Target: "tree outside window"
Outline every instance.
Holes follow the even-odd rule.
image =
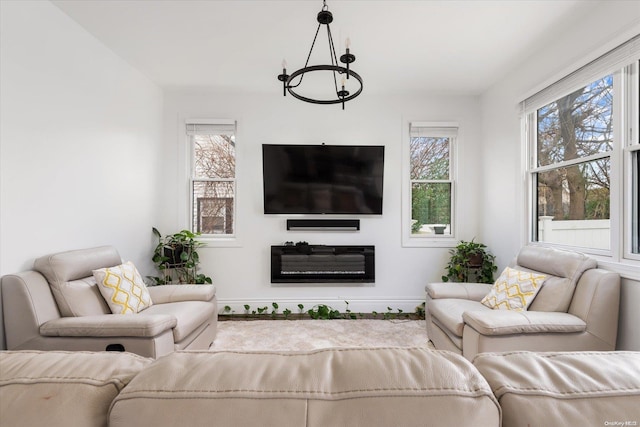
[[[187,125],[188,132],[191,136],[192,151],[191,182],[191,212],[192,230],[207,235],[233,235],[235,231],[236,166],[236,152],[234,127],[215,125],[198,124],[190,129]]]
[[[536,162],[533,172],[536,185],[537,215],[536,240],[541,241],[604,249],[608,249],[610,245],[610,222],[611,153],[613,149],[613,77],[608,75],[550,103],[537,110],[536,117]]]
[[[452,136],[440,136],[440,131],[433,129],[433,136],[429,136],[430,128],[421,128],[418,135],[412,128],[412,134],[410,142],[410,169],[411,191],[411,236],[422,236],[451,235],[452,225],[452,191],[451,168],[451,154]]]

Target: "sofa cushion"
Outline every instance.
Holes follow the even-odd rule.
[[[171,315],[177,319],[177,325],[173,330],[174,340],[177,344],[192,333],[196,329],[202,325],[210,318],[214,315],[216,308],[212,303],[200,301],[185,301],[181,302],[160,304],[156,304],[150,307],[139,314],[140,316],[160,314],[166,314]]]
[[[177,323],[176,318],[170,315],[136,316],[119,316],[108,315],[104,316],[93,316],[69,317],[53,319],[43,324],[40,328],[40,333],[44,336],[95,338],[102,337],[155,337],[167,330],[173,329]]]
[[[0,352],[0,424],[8,426],[46,426],[50,427],[87,426],[108,426],[108,411],[113,400],[138,372],[139,372],[153,360],[128,353],[112,353],[18,351],[19,352]]]
[[[487,380],[499,401],[502,409],[504,427],[541,425],[556,426],[574,426],[591,425],[595,426],[636,425],[640,420],[640,368],[640,352],[552,352],[546,353],[510,352],[506,353],[481,353],[474,358],[473,363]]]
[[[481,334],[487,336],[496,335],[503,335],[553,333],[573,333],[584,332],[586,329],[586,323],[578,317],[567,313],[553,312],[518,311],[511,310],[507,311],[499,310],[492,310],[488,311],[468,311],[463,314],[464,322]]]
[[[523,271],[506,267],[494,284],[490,291],[481,301],[482,304],[492,309],[509,310],[514,310],[519,311],[526,310],[529,305],[540,289],[547,276],[543,274]]]
[[[430,299],[456,298],[479,301],[490,291],[492,285],[483,283],[446,282],[432,282],[425,285],[425,291]]]
[[[572,284],[571,280],[567,278],[556,277],[551,275],[547,275],[547,279],[527,309],[532,311],[561,312],[567,312],[575,290],[575,284]],[[522,270],[528,270],[524,268]]]
[[[144,282],[140,274],[132,262],[128,262],[120,265],[94,270],[93,274],[96,280],[100,292],[106,301],[113,314],[135,314],[153,305],[150,295]]]
[[[499,407],[484,378],[462,357],[446,351],[435,351],[424,348],[359,348],[355,349],[326,349],[307,352],[176,352],[158,360],[138,375],[113,402],[110,418],[110,427],[130,426],[133,419],[145,420],[145,425],[157,427],[182,425],[259,426],[421,426],[429,424],[460,426],[498,426],[500,422]]]
[[[118,252],[112,246],[104,246],[95,248],[70,251],[43,256],[35,260],[33,268],[45,277],[50,287],[61,315],[66,317],[75,316],[110,314],[110,310],[98,289],[91,270],[118,265],[122,262]]]
[[[530,311],[554,311],[567,312],[578,280],[584,271],[597,267],[597,261],[581,253],[545,247],[531,246],[525,246],[520,251],[512,267],[522,270],[542,273],[549,276],[529,307]]]
[[[492,311],[489,308],[477,301],[457,299],[439,299],[428,301],[427,309],[433,318],[437,318],[439,322],[443,327],[457,336],[462,337],[464,325],[463,313],[467,311]]]
[[[206,284],[201,284],[197,285],[193,284],[167,284],[169,285],[151,286],[147,288],[154,304],[161,304],[173,302],[190,301],[210,301],[215,297],[216,289],[214,285]]]

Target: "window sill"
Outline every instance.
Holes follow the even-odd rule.
[[[207,235],[198,237],[198,241],[204,244],[202,248],[238,248],[243,247],[239,239],[235,236],[214,237],[213,235]]]
[[[598,267],[607,270],[619,273],[622,278],[636,281],[640,281],[640,262],[631,260],[624,260],[617,262],[613,261],[610,259],[603,259],[600,257],[593,257],[598,260]]]
[[[458,242],[455,237],[451,236],[434,237],[431,236],[427,237],[407,237],[403,238],[402,247],[422,247],[445,248],[452,248],[456,246]]]

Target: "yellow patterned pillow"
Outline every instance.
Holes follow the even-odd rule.
[[[493,309],[503,309],[521,311],[526,310],[541,287],[547,276],[542,274],[527,272],[506,267],[500,276],[496,281],[491,290],[481,301],[482,304]]]
[[[152,305],[151,297],[143,280],[140,274],[132,262],[127,263],[109,268],[105,268],[93,271],[99,290],[114,314],[124,314],[137,313]]]

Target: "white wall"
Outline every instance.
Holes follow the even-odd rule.
[[[518,103],[523,99],[574,69],[578,64],[582,65],[640,32],[640,9],[637,2],[611,1],[601,3],[587,15],[573,17],[573,21],[567,22],[564,33],[547,40],[538,52],[532,52],[527,61],[501,78],[495,86],[482,95],[481,101],[483,149],[482,153],[483,175],[482,224],[481,237],[496,252],[500,270],[526,241],[525,222],[524,177],[522,173],[523,154]],[[626,279],[622,284],[622,297],[618,347],[622,349],[640,350],[640,309],[640,282]]]
[[[406,119],[460,122],[460,181],[461,240],[476,237],[488,244],[502,268],[524,243],[520,132],[517,102],[577,61],[613,41],[639,21],[636,2],[606,2],[588,16],[575,17],[563,36],[556,37],[519,68],[509,73],[481,98],[424,95],[380,97],[365,93],[342,112],[339,107],[310,105],[281,96],[276,80],[270,94],[208,93],[201,91],[170,91],[162,92],[48,2],[0,1],[0,275],[29,268],[34,258],[48,252],[106,244],[116,244],[123,257],[135,261],[145,275],[152,273],[148,257],[153,243],[149,228],[154,224],[167,234],[186,226],[186,208],[177,197],[187,186],[179,168],[183,166],[181,119],[188,118],[234,118],[238,120],[239,246],[231,248],[203,248],[203,271],[215,278],[221,303],[266,305],[273,301],[290,304],[325,302],[343,310],[343,300],[350,300],[352,311],[386,310],[387,305],[410,310],[423,300],[425,282],[440,278],[448,256],[446,248],[401,248],[401,138]],[[386,146],[384,216],[363,218],[360,233],[294,233],[285,231],[285,218],[262,215],[261,143],[384,144]],[[331,244],[376,244],[376,283],[372,286],[276,286],[269,283],[269,246],[289,240]],[[640,284],[632,280],[623,280],[619,348],[640,350],[640,338],[636,328],[640,321]]]
[[[105,47],[49,2],[23,2],[2,0],[1,4],[0,108],[0,276],[31,268],[34,258],[51,252],[110,244],[115,245],[122,256],[146,268],[150,267],[149,254],[153,241],[150,229],[157,219],[157,177],[161,159],[162,91]]]
[[[292,309],[299,303],[309,307],[316,303],[326,303],[341,311],[345,308],[344,300],[348,300],[353,311],[386,311],[386,306],[412,311],[424,300],[424,284],[440,279],[449,254],[445,248],[401,248],[401,157],[403,126],[408,126],[406,120],[457,121],[460,125],[460,170],[459,183],[462,218],[460,238],[468,240],[475,236],[479,225],[475,207],[479,202],[479,162],[480,151],[478,102],[476,97],[435,96],[383,97],[366,94],[347,104],[344,112],[337,106],[312,105],[281,95],[281,88],[274,77],[273,91],[266,94],[242,94],[208,93],[200,91],[174,91],[165,93],[165,125],[167,164],[169,182],[165,184],[162,232],[167,235],[187,225],[186,204],[175,201],[180,187],[187,188],[185,177],[176,170],[182,162],[185,140],[183,124],[185,118],[229,118],[237,120],[238,229],[240,246],[231,248],[208,248],[202,250],[202,271],[214,278],[221,305],[230,305],[238,312],[245,303],[255,308],[276,301],[283,308],[289,304]],[[365,144],[385,146],[384,203],[382,216],[361,216],[361,230],[357,232],[287,232],[285,226],[287,216],[264,215],[262,209],[262,157],[261,147],[262,143],[335,144]],[[270,283],[270,245],[282,245],[286,241],[306,241],[312,244],[351,244],[376,245],[376,280],[374,285],[274,285]]]

